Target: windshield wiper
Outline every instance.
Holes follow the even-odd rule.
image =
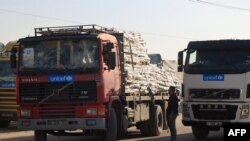
[[[0,81],[2,81],[6,82],[6,80],[2,78],[0,78]]]
[[[28,73],[32,75],[37,75],[38,73],[42,73],[46,70],[45,69],[37,68],[29,69],[31,68],[22,68],[24,69],[20,70],[21,73],[26,74]]]
[[[91,72],[99,70],[98,69],[98,67],[82,67],[78,69],[81,69],[81,72]]]
[[[221,66],[227,66],[233,69],[234,70],[240,70],[240,68],[234,64],[226,64]]]
[[[202,96],[203,97],[198,97],[201,98],[206,98],[212,96],[214,96],[223,92],[225,92],[231,89],[226,89],[219,91],[210,93],[210,94]]]
[[[66,73],[70,73],[70,69],[66,66],[64,66],[64,69],[61,69]]]
[[[37,103],[41,104],[50,98],[55,95],[59,95],[62,90],[63,90],[74,83],[73,81],[69,83],[68,83],[60,88],[61,89],[57,89],[55,93],[55,90],[53,90],[53,92],[48,96],[44,98],[40,101]]]
[[[245,63],[244,65],[244,69],[247,71],[250,71],[250,63]]]

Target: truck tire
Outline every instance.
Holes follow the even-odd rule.
[[[8,128],[10,124],[11,121],[9,120],[1,120],[0,123],[0,128]]]
[[[164,130],[168,129],[167,118],[167,109],[168,103],[166,102],[164,102],[162,106],[163,114],[163,130]]]
[[[119,139],[126,136],[128,128],[130,127],[128,127],[129,125],[129,120],[127,115],[124,115],[121,120],[122,122],[120,125],[121,127],[120,132],[118,129],[118,134],[117,135]],[[118,127],[119,130],[119,125],[119,123],[117,127]]]
[[[105,141],[116,141],[117,137],[117,119],[115,110],[112,108],[110,112],[110,114],[108,120],[107,131],[105,135]]]
[[[209,131],[208,127],[204,126],[192,126],[192,132],[195,138],[199,140],[201,140],[206,139],[209,133]]]
[[[152,119],[150,119],[151,127],[151,135],[155,136],[159,136],[161,133],[163,129],[163,115],[161,107],[159,105],[155,105],[153,111],[152,115]]]
[[[141,124],[139,129],[140,129],[141,134],[144,136],[150,136],[150,127],[148,122],[145,122]]]
[[[46,131],[36,130],[34,132],[34,141],[47,141],[47,135]]]

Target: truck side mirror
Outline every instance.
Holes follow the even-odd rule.
[[[109,52],[108,55],[108,59],[107,66],[110,68],[108,69],[114,70],[116,66],[116,53],[114,52]]]
[[[110,51],[114,48],[114,44],[110,42],[109,42],[105,44],[104,43],[103,52],[112,52]]]
[[[16,67],[17,62],[16,58],[17,48],[12,48],[11,51],[10,62],[11,60],[11,68],[15,69]]]
[[[178,72],[182,72],[183,70],[183,51],[179,51],[181,52],[178,52]]]

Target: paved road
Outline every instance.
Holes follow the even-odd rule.
[[[6,130],[0,129],[0,140],[3,141],[33,141],[33,132],[31,131],[20,131],[16,130],[15,126],[13,126]],[[170,140],[170,136],[168,131],[167,133],[167,130],[163,131],[162,135],[157,137],[149,137],[141,136],[139,131],[134,128],[130,128],[129,131],[128,135],[124,138],[119,140],[120,141],[166,141]],[[195,141],[195,140],[191,132],[191,128],[187,127],[184,127],[181,123],[181,116],[179,116],[177,120],[178,140],[181,141]],[[57,137],[49,135],[48,136],[48,141],[97,141],[101,139],[97,137]],[[208,139],[205,141],[222,141],[223,139],[223,131],[221,130],[218,132],[212,132],[210,133]]]

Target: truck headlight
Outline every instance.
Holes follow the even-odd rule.
[[[241,113],[240,118],[243,119],[250,117],[249,116],[249,105],[242,105]]]
[[[21,109],[20,114],[21,112],[21,117],[31,117],[31,110],[29,109]]]
[[[190,118],[190,115],[188,105],[187,103],[183,103],[182,106],[182,112],[183,118]]]
[[[91,116],[96,115],[97,115],[97,108],[87,108],[86,110],[86,114]]]
[[[106,110],[105,106],[99,106],[98,109],[98,115],[101,116],[105,116],[106,112]]]

